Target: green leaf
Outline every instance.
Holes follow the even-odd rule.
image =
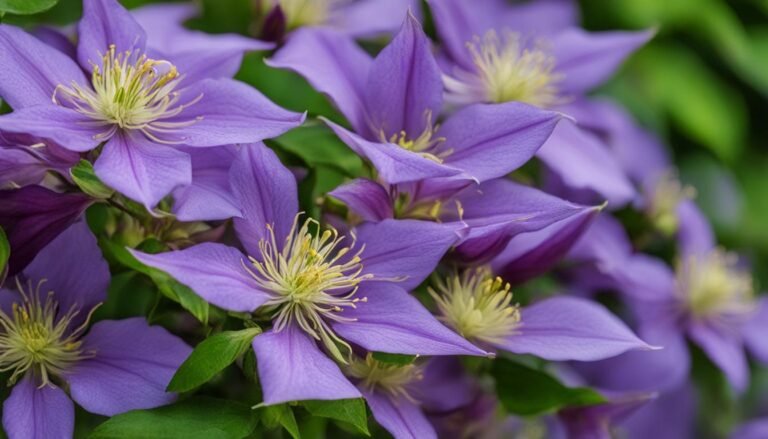
[[[253,338],[261,332],[260,328],[256,327],[237,331],[229,331],[216,334],[202,341],[193,351],[176,372],[168,386],[166,391],[177,392],[184,392],[189,391],[207,382],[218,373],[231,364],[248,349]]]
[[[0,13],[4,14],[5,13],[20,15],[27,15],[39,13],[51,8],[59,1],[57,0],[0,0]]]
[[[258,420],[253,411],[246,405],[231,401],[202,397],[197,397],[173,405],[150,410],[137,410],[118,415],[98,426],[89,437],[93,439],[142,439],[147,437],[170,439],[239,439],[249,436],[256,427]]]
[[[606,401],[601,395],[589,388],[573,388],[567,387],[551,376],[546,373],[503,358],[498,358],[493,362],[492,373],[496,381],[496,386],[498,397],[507,411],[520,415],[535,415],[555,411],[567,407],[599,404]]]
[[[311,400],[302,402],[303,406],[314,416],[328,418],[347,423],[353,426],[356,430],[365,435],[369,436],[367,413],[364,400],[359,397],[354,399],[332,400]]]
[[[310,167],[321,165],[332,167],[343,172],[348,176],[359,176],[363,169],[363,163],[359,156],[355,153],[340,140],[335,135],[329,128],[318,123],[308,123],[302,126],[292,130],[274,140],[281,148],[298,156]]]
[[[10,245],[4,231],[0,226],[0,286],[4,280],[5,276],[7,272],[8,268],[7,264],[10,257]]]
[[[400,365],[404,365],[411,364],[417,357],[414,355],[397,354],[378,352],[373,352],[373,358],[378,361],[386,363]]]
[[[279,426],[283,427],[295,439],[300,439],[300,432],[292,409],[286,404],[277,404],[279,405],[274,405],[262,407],[260,411],[261,413],[262,420],[267,428],[276,428]]]
[[[108,199],[113,195],[114,190],[104,185],[101,181],[95,174],[93,166],[89,161],[81,159],[79,163],[70,169],[70,174],[77,185],[83,192],[97,199]]]

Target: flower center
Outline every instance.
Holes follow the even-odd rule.
[[[517,33],[505,32],[501,40],[495,31],[491,30],[482,37],[476,36],[473,41],[466,43],[475,66],[474,72],[458,69],[453,76],[444,77],[449,99],[458,103],[484,102],[499,103],[511,101],[523,102],[542,107],[551,107],[561,102],[556,84],[563,76],[554,72],[555,58],[540,43],[531,48],[525,47],[525,43]]]
[[[102,58],[101,66],[94,64],[91,81],[92,87],[84,87],[73,81],[69,87],[59,83],[54,92],[53,98],[54,103],[72,108],[91,119],[94,126],[102,127],[106,130],[94,137],[100,140],[107,140],[119,130],[139,130],[152,140],[161,143],[182,143],[183,140],[170,140],[163,138],[181,128],[194,124],[199,118],[183,121],[167,121],[201,99],[202,95],[198,96],[188,103],[180,104],[180,93],[175,90],[182,78],[174,65],[166,61],[150,59],[145,55],[129,51],[117,53],[114,45],[110,45],[108,51]]]
[[[679,219],[677,213],[677,207],[684,199],[693,199],[697,193],[693,187],[682,185],[674,172],[666,172],[661,175],[652,191],[651,197],[647,212],[650,219],[657,229],[668,235],[672,235],[677,231],[679,224]]]
[[[54,299],[53,291],[49,291],[43,300],[40,296],[41,281],[34,290],[30,282],[28,294],[23,291],[21,284],[17,281],[18,289],[22,296],[22,303],[13,303],[11,316],[0,310],[0,372],[13,371],[9,382],[13,383],[28,370],[32,371],[43,385],[49,384],[52,376],[59,376],[78,361],[94,354],[82,351],[80,337],[86,328],[90,315],[80,327],[73,329],[69,327],[80,310],[74,307],[60,316],[58,303]]]
[[[692,256],[678,265],[676,280],[678,294],[682,295],[682,299],[690,312],[695,317],[709,317],[717,315],[741,315],[751,312],[754,308],[754,294],[751,274],[737,267],[737,256],[720,249],[716,249],[703,256]]]
[[[334,0],[277,0],[278,3],[285,17],[287,29],[291,30],[302,26],[315,25],[321,24],[326,22],[329,16],[330,7]]]
[[[386,392],[395,397],[404,397],[412,402],[416,402],[409,392],[408,386],[413,382],[424,378],[420,367],[414,364],[401,365],[386,363],[374,359],[372,354],[368,353],[364,360],[356,357],[352,358],[346,369],[348,375],[359,380],[369,391],[378,390]]]
[[[512,297],[511,286],[499,277],[493,277],[488,268],[480,268],[467,271],[460,276],[455,276],[444,279],[436,279],[435,285],[436,289],[429,287],[429,292],[436,302],[440,312],[440,320],[451,326],[464,337],[468,339],[475,339],[490,343],[498,343],[513,332],[520,324],[521,318],[519,306],[512,303]]]
[[[446,150],[439,147],[446,141],[446,138],[436,136],[439,126],[432,123],[432,114],[429,110],[424,113],[425,119],[425,127],[421,134],[415,138],[409,138],[407,133],[404,130],[394,134],[388,138],[382,129],[379,135],[382,141],[392,143],[436,162],[442,163],[444,159],[452,153],[452,150]]]
[[[275,331],[280,331],[290,323],[298,324],[304,331],[323,343],[331,354],[339,361],[346,362],[340,352],[337,343],[349,350],[349,345],[338,337],[332,330],[328,321],[349,322],[355,320],[340,314],[346,308],[355,308],[358,302],[365,302],[366,298],[355,298],[359,282],[373,278],[372,274],[361,274],[363,269],[360,256],[364,249],[363,245],[354,253],[350,255],[355,244],[354,237],[350,246],[342,246],[343,239],[334,228],[320,232],[318,221],[308,218],[297,232],[298,214],[282,249],[278,246],[272,226],[268,226],[270,238],[259,242],[261,262],[250,256],[250,266],[245,266],[262,289],[273,293],[273,297],[265,302],[265,306],[274,308],[273,325]],[[314,233],[310,231],[310,225],[317,227]]]

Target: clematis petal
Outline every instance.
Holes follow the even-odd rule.
[[[69,86],[73,81],[79,84],[86,84],[86,79],[79,67],[72,59],[29,34],[18,28],[6,25],[0,25],[0,94],[9,105],[17,110],[30,106],[45,105],[50,106],[55,87],[60,84]]]
[[[577,28],[570,28],[552,37],[552,44],[554,55],[557,60],[556,70],[564,75],[559,85],[564,93],[575,94],[581,94],[593,88],[608,79],[626,58],[652,38],[656,34],[654,30],[635,32],[606,32],[590,33]]]
[[[81,310],[78,318],[84,319],[92,307],[106,300],[110,277],[109,267],[102,255],[95,236],[83,220],[72,225],[41,250],[34,259],[24,270],[24,275],[34,283],[45,279],[42,291],[54,291],[60,310],[67,312],[74,306]]]
[[[241,212],[230,186],[229,172],[233,164],[239,155],[239,149],[234,146],[211,148],[189,148],[185,150],[191,156],[192,180],[190,185],[180,187],[173,191],[174,202],[173,211],[177,218],[182,221],[220,220],[240,216]]]
[[[728,328],[720,328],[703,322],[691,324],[687,331],[690,337],[724,373],[730,383],[736,391],[743,392],[747,387],[749,380],[749,370],[740,334],[733,332]]]
[[[193,350],[180,339],[159,326],[149,326],[143,317],[116,321],[112,320],[101,321],[93,325],[84,339],[83,349],[87,352],[95,352],[94,356],[81,361],[66,376],[72,397],[77,403],[90,412],[107,416],[111,416],[132,410],[153,408],[173,402],[177,396],[165,390],[175,372]]]
[[[397,439],[424,439],[437,438],[437,434],[419,406],[403,397],[394,399],[387,395],[374,391],[362,390],[363,395],[376,421]]]
[[[347,146],[361,156],[371,162],[376,169],[380,179],[390,184],[394,184],[417,181],[429,178],[455,176],[462,174],[461,170],[446,166],[390,143],[371,142],[359,136],[332,122],[325,120],[325,122]],[[465,179],[470,180],[469,175]]]
[[[242,218],[235,218],[234,225],[237,234],[250,256],[259,258],[261,254],[258,241],[269,239],[268,226],[273,227],[276,240],[281,245],[289,233],[295,217],[298,212],[298,201],[295,177],[279,160],[273,151],[262,144],[255,144],[241,149],[239,157],[231,169],[231,186],[242,213]]]
[[[390,34],[396,32],[401,25],[409,9],[415,13],[420,12],[421,6],[417,0],[364,0],[341,5],[332,15],[329,20],[331,25],[346,34],[358,38],[375,37],[384,34]]]
[[[442,324],[415,298],[397,284],[376,282],[361,284],[357,296],[366,298],[366,302],[360,303],[356,308],[345,310],[342,315],[356,320],[348,323],[342,322],[333,324],[334,331],[343,338],[371,351],[416,355],[488,355],[485,351],[476,347]]]
[[[238,250],[218,243],[203,243],[183,250],[154,254],[148,254],[133,250],[130,252],[142,263],[166,272],[180,282],[186,285],[205,300],[224,309],[239,312],[252,312],[269,298],[268,294],[259,290],[254,281],[245,268],[247,260]]]
[[[760,418],[748,422],[738,427],[729,437],[731,439],[759,439],[768,437],[768,418]]]
[[[696,204],[690,200],[684,200],[678,205],[677,212],[679,219],[679,226],[677,236],[677,240],[680,247],[681,257],[686,258],[697,255],[700,256],[708,253],[716,246],[716,239],[710,223]]]
[[[364,273],[370,273],[381,279],[398,279],[397,285],[408,291],[420,284],[434,269],[443,256],[460,238],[465,226],[458,224],[441,224],[428,221],[387,219],[378,223],[366,223],[356,229],[358,243],[366,246],[361,256]]]
[[[3,403],[3,426],[10,439],[34,439],[67,438],[72,437],[74,430],[75,412],[73,403],[62,389],[53,385],[38,387],[31,374],[27,374],[14,387],[10,395]]]
[[[146,45],[146,33],[125,8],[116,0],[90,0],[83,2],[83,16],[78,25],[78,60],[82,68],[87,71],[91,71],[94,65],[101,65],[101,59],[111,45],[115,45],[117,53],[129,51],[143,53]]]
[[[344,376],[336,364],[320,351],[314,340],[301,330],[293,325],[289,325],[279,332],[269,331],[254,338],[253,347],[257,360],[259,377],[262,385],[265,404],[270,405],[291,401],[310,400],[328,400],[358,398],[362,395]]]
[[[445,158],[445,164],[463,170],[480,182],[503,176],[518,168],[530,160],[551,134],[560,118],[558,113],[542,110],[526,104],[513,102],[492,105],[476,104],[463,108],[447,119],[436,135],[445,139],[445,147],[453,152]]]
[[[697,400],[694,387],[686,382],[676,388],[661,394],[654,400],[642,407],[629,418],[622,423],[621,428],[629,437],[636,438],[675,439],[696,437],[695,430],[695,424],[697,409]]]
[[[521,327],[496,346],[520,354],[531,354],[546,359],[556,361],[574,360],[579,361],[594,361],[616,356],[630,350],[650,350],[654,348],[640,339],[619,319],[603,307],[584,299],[563,296],[543,300],[523,309]]]
[[[392,202],[387,191],[379,184],[369,179],[358,178],[335,189],[327,194],[345,203],[349,209],[366,221],[377,222],[394,216],[393,211]]]
[[[366,88],[365,101],[371,124],[388,137],[403,131],[411,138],[416,138],[426,129],[426,121],[433,122],[441,110],[443,87],[441,73],[432,53],[430,42],[416,19],[411,13],[407,15],[399,32],[389,44],[376,57],[371,67]]]
[[[754,357],[763,363],[768,364],[768,338],[765,336],[768,332],[768,298],[762,296],[757,302],[757,309],[750,319],[743,327],[742,332],[745,344]]]
[[[86,124],[90,121],[85,116],[71,109],[49,104],[50,105],[38,105],[26,107],[0,117],[0,130],[13,133],[24,133],[51,140],[65,148],[73,151],[82,152],[91,150],[102,142],[95,137],[101,131]]]
[[[293,32],[284,46],[270,59],[265,62],[272,67],[292,70],[305,78],[317,90],[328,95],[359,134],[367,135],[369,129],[364,102],[365,83],[372,61],[371,57],[357,45],[353,39],[329,29],[301,28]]]
[[[181,186],[190,184],[192,179],[191,160],[188,154],[168,146],[155,144],[139,133],[126,132],[115,135],[104,147],[101,154],[94,164],[95,173],[106,184],[132,199],[141,202],[149,210],[174,189]]]

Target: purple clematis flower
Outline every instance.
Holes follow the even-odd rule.
[[[615,32],[589,33],[577,28],[577,14],[573,2],[557,0],[542,0],[514,6],[503,0],[483,0],[475,3],[458,0],[429,0],[444,53],[442,64],[449,102],[459,105],[481,102],[525,102],[544,108],[555,109],[569,115],[583,100],[584,94],[608,78],[628,55],[650,39],[653,32]],[[582,130],[571,121],[563,121],[536,155],[571,189],[593,192],[617,207],[629,201],[634,197],[633,187],[601,140]]]
[[[458,112],[438,126],[437,118],[442,109],[443,87],[439,68],[432,54],[430,42],[413,16],[409,14],[396,37],[374,60],[350,38],[328,30],[306,29],[297,31],[288,42],[269,62],[271,66],[293,70],[307,79],[316,89],[327,94],[346,117],[354,132],[331,122],[326,122],[348,146],[375,166],[380,180],[388,184],[408,183],[433,178],[482,182],[503,176],[527,162],[550,135],[560,117],[557,113],[514,102],[497,105],[473,105]]]
[[[569,360],[584,361],[594,361],[616,356],[628,351],[657,349],[641,340],[626,327],[624,323],[601,306],[585,299],[563,296],[549,298],[523,308],[512,302],[511,285],[498,277],[494,277],[488,268],[479,268],[466,271],[460,275],[435,280],[434,287],[429,290],[438,307],[440,319],[466,338],[483,346],[519,354],[531,354],[548,360],[561,361]]]
[[[231,173],[231,183],[243,214],[234,220],[235,230],[249,256],[229,246],[211,243],[194,246],[184,250],[153,255],[132,252],[141,262],[167,272],[211,303],[228,310],[266,315],[271,321],[272,328],[252,340],[266,404],[308,399],[338,399],[360,397],[360,392],[344,376],[337,363],[346,365],[354,344],[370,351],[418,355],[487,355],[484,351],[474,346],[441,324],[407,292],[426,278],[446,251],[459,239],[460,227],[413,220],[389,220],[357,227],[349,243],[334,230],[316,231],[317,223],[311,218],[300,224],[295,176],[281,164],[273,152],[260,143],[243,147]]]
[[[79,161],[79,154],[61,147],[53,143],[26,135],[9,133],[0,133],[0,188],[20,187],[41,182],[49,170],[57,171],[60,175],[68,176],[68,169]]]
[[[172,402],[176,396],[164,391],[174,373],[191,351],[185,343],[162,328],[148,325],[144,319],[137,318],[115,321],[101,321],[88,327],[88,320],[93,310],[105,299],[109,278],[109,270],[87,225],[80,221],[69,228],[38,254],[17,280],[15,289],[0,289],[0,322],[0,369],[11,374],[10,383],[16,383],[10,395],[3,403],[3,427],[10,438],[33,438],[72,437],[75,417],[72,399],[89,412],[109,416],[136,409],[152,408]]]
[[[279,108],[251,87],[221,76],[233,73],[244,49],[256,50],[269,47],[258,41],[222,41],[223,54],[210,56],[212,48],[202,51],[199,38],[186,45],[160,38],[157,49],[136,20],[114,0],[86,0],[84,4],[84,15],[78,26],[78,43],[76,60],[17,28],[4,25],[0,27],[0,94],[15,110],[10,114],[0,117],[0,130],[28,134],[47,139],[75,152],[91,151],[103,144],[94,165],[97,176],[110,186],[150,208],[175,188],[190,184],[192,176],[189,154],[179,150],[177,146],[204,147],[255,141],[280,134],[302,123],[303,116]],[[177,50],[166,53],[170,45]]]

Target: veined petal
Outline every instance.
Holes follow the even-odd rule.
[[[368,179],[358,178],[335,189],[327,194],[345,203],[351,211],[360,216],[363,220],[375,222],[393,217],[393,211],[392,202],[387,192],[380,184]]]
[[[32,375],[28,374],[15,385],[10,395],[3,403],[3,426],[10,439],[35,439],[68,438],[73,436],[75,418],[74,405],[64,391],[58,387],[50,385],[39,388]]]
[[[144,52],[146,45],[146,33],[125,8],[119,4],[117,0],[89,0],[83,2],[83,16],[78,25],[78,60],[82,68],[87,71],[91,71],[94,65],[100,65],[101,58],[107,51],[110,45],[115,45],[118,52],[133,51]]]
[[[239,147],[230,146],[211,148],[189,148],[185,150],[191,156],[192,174],[192,184],[175,189],[173,193],[174,200],[173,211],[177,218],[182,221],[219,220],[240,216],[241,212],[230,186],[230,169],[239,155]]]
[[[54,105],[50,102],[47,104],[24,107],[9,114],[0,116],[0,130],[15,133],[24,133],[51,140],[69,150],[80,152],[88,151],[98,146],[102,141],[94,137],[101,132],[98,128],[94,128],[89,125],[90,119],[74,110]]]
[[[426,439],[437,438],[437,434],[419,406],[403,397],[393,399],[387,395],[374,391],[362,390],[363,396],[366,400],[376,421],[397,439]]]

